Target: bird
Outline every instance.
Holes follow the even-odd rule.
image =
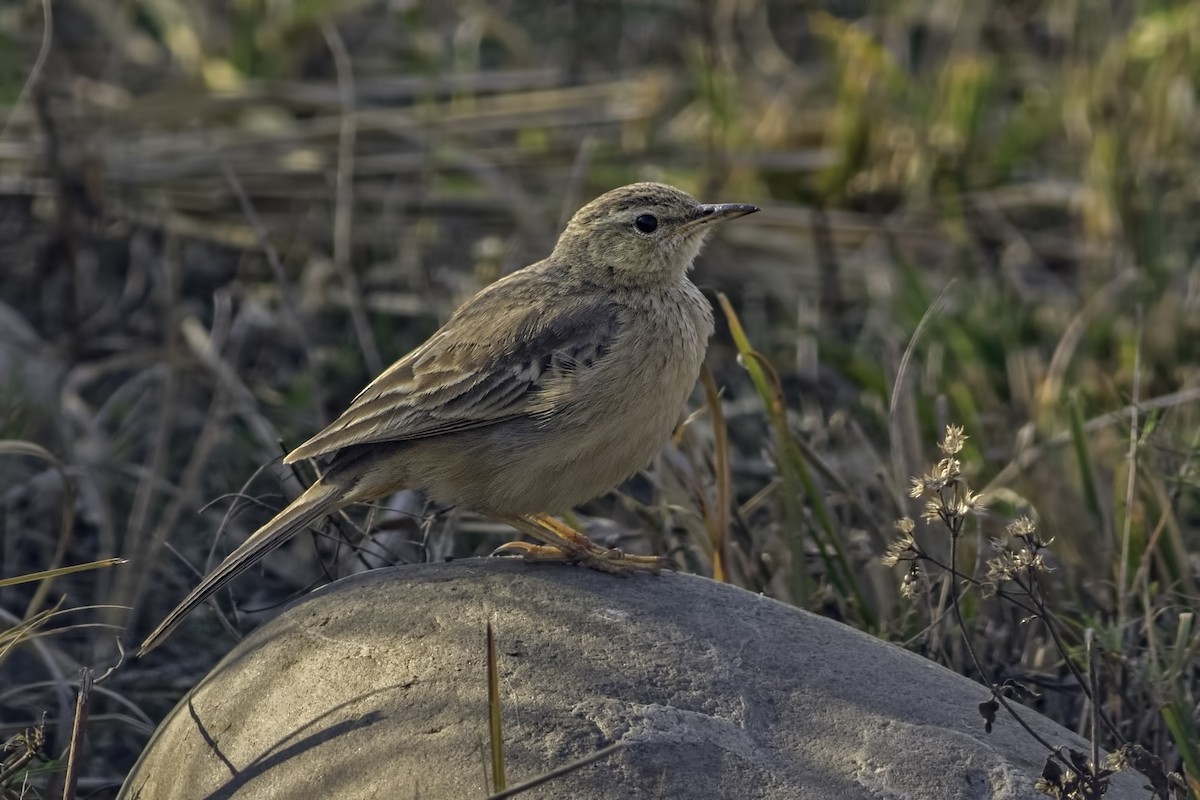
[[[569,220],[548,257],[497,280],[469,299],[425,342],[386,369],[354,398],[341,417],[283,457],[286,464],[313,459],[324,466],[311,486],[237,547],[174,608],[140,645],[139,657],[153,650],[201,603],[291,536],[348,505],[379,500],[403,489],[418,489],[437,504],[465,507],[512,526],[540,543],[510,542],[496,552],[536,561],[568,561],[615,573],[658,572],[671,561],[604,548],[553,516],[604,493],[649,464],[673,432],[698,377],[714,325],[711,303],[687,275],[715,223],[755,213],[757,206],[739,203],[704,204],[679,188],[642,181],[612,190],[581,207]]]

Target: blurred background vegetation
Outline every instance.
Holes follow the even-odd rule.
[[[1023,701],[1086,735],[1093,706],[1066,663],[1081,663],[1086,630],[1099,642],[1097,704],[1113,722],[1101,744],[1137,743],[1197,780],[1197,553],[1200,546],[1200,146],[1200,2],[669,0],[11,0],[0,6],[0,575],[0,602],[0,741],[22,736],[0,771],[0,791],[59,797],[80,668],[105,673],[217,560],[307,480],[279,467],[277,457],[331,420],[370,378],[433,331],[463,299],[500,275],[546,255],[569,213],[600,192],[640,178],[673,182],[707,201],[756,202],[764,211],[721,230],[694,275],[741,323],[720,326],[708,360],[722,399],[714,406],[699,389],[688,421],[651,470],[580,510],[578,521],[602,542],[671,553],[681,565],[846,621],[991,685],[1012,681]],[[318,537],[299,537],[222,597],[223,615],[203,610],[148,660],[125,662],[92,691],[78,796],[110,797],[158,721],[249,627],[319,582],[382,564],[487,553],[511,534],[460,510],[431,509],[409,492]],[[1020,513],[1032,516],[1050,545],[1044,598],[1051,620],[962,583],[966,636],[981,657],[982,675],[946,609],[949,584],[933,571],[925,588],[879,562],[899,517],[921,515],[908,481],[930,470],[946,423],[965,426],[962,472],[991,508],[970,522],[956,552],[959,570],[981,578],[992,540]],[[951,551],[940,526],[917,524],[916,539],[944,560]],[[112,556],[127,563],[46,579],[31,574]]]

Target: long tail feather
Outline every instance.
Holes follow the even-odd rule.
[[[159,645],[183,620],[195,608],[226,584],[251,566],[267,553],[313,522],[340,507],[346,492],[343,487],[318,482],[253,534],[208,575],[187,596],[158,626],[142,643],[137,654],[140,658]]]

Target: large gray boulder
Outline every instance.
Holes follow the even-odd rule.
[[[929,661],[840,624],[730,586],[682,573],[624,579],[575,567],[492,559],[382,569],[337,582],[306,597],[245,639],[175,708],[156,733],[122,790],[121,798],[180,800],[187,798],[386,798],[390,800],[487,798],[488,731],[485,666],[485,622],[491,619],[497,636],[508,781],[511,786],[620,741],[626,748],[520,796],[532,798],[769,798],[781,800],[1044,798],[1032,789],[1046,753],[1003,713],[989,736],[976,709],[986,689]],[[1026,718],[1050,742],[1085,748],[1079,738],[1030,710]],[[1137,776],[1117,775],[1108,798],[1146,797]]]

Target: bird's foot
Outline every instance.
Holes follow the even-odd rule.
[[[602,547],[578,531],[551,517],[544,515],[533,515],[505,519],[508,523],[547,544],[533,544],[519,541],[506,543],[494,551],[493,555],[519,555],[527,561],[542,562],[579,563],[594,569],[614,574],[629,574],[635,572],[647,572],[658,574],[664,569],[675,569],[673,561],[667,557],[626,554],[619,549]]]

